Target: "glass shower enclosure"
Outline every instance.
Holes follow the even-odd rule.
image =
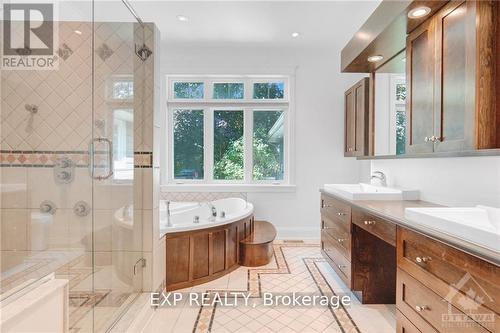
[[[14,1],[2,4],[9,13],[2,21],[2,55],[20,59],[52,58],[53,66],[39,64],[34,68],[3,66],[1,70],[0,184],[1,264],[0,287],[2,305],[8,304],[48,277],[69,280],[69,330],[81,332],[109,332],[142,290],[143,240],[142,217],[134,211],[134,201],[142,200],[134,189],[141,186],[133,158],[141,146],[140,115],[144,107],[146,69],[143,63],[152,51],[145,44],[144,25],[125,1],[76,1],[46,2],[52,6],[30,8],[42,13],[31,20],[30,25],[38,28],[44,22],[45,34],[35,33],[25,43],[14,40],[21,37],[26,26],[18,12],[26,9]],[[51,43],[45,39],[52,32],[52,54],[38,55],[38,49]],[[13,54],[5,54],[7,42]]]

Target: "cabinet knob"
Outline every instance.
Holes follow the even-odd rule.
[[[336,240],[340,243],[345,241],[347,239],[339,238]]]
[[[415,308],[417,312],[421,312],[428,309],[428,307],[424,305],[420,306],[416,305],[418,306],[415,306]]]
[[[424,140],[425,142],[429,142],[430,140],[430,138],[429,137],[425,137]]]
[[[337,215],[339,216],[343,216],[347,214],[343,212],[342,212],[338,212]]]
[[[346,265],[338,265],[336,266],[340,269],[343,269],[347,267]]]
[[[433,135],[434,136],[431,136],[430,140],[431,142],[435,142],[439,141],[439,138],[438,137]]]
[[[373,225],[377,222],[373,221],[367,220],[363,222],[365,223],[363,224],[368,225]]]
[[[417,256],[419,257],[415,257],[417,258],[415,259],[417,263],[425,263],[431,260],[431,258],[429,257],[423,257]]]

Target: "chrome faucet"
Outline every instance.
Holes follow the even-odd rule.
[[[172,226],[171,221],[170,203],[170,202],[171,201],[166,201],[166,206],[167,222],[167,227],[171,227]]]
[[[376,179],[378,179],[379,180],[381,185],[383,186],[387,186],[387,183],[386,176],[383,172],[379,171],[374,171],[371,176],[371,180]]]
[[[217,210],[215,206],[210,202],[205,202],[205,203],[209,208],[211,211],[211,216],[209,218],[210,221],[214,221],[217,216]]]

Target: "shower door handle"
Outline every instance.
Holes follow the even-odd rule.
[[[90,158],[89,163],[89,168],[90,174],[93,179],[100,180],[105,180],[109,178],[113,175],[114,162],[113,155],[113,148],[112,141],[106,138],[93,138],[90,143],[89,148],[89,154]],[[109,170],[107,174],[102,176],[96,176],[95,173],[95,145],[94,147],[95,142],[103,142],[107,144],[108,148],[107,153]]]

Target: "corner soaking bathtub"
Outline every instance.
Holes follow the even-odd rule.
[[[170,202],[170,226],[168,225],[167,206],[165,201],[160,202],[160,233],[163,237],[163,234],[201,229],[219,226],[227,224],[244,219],[252,215],[254,209],[252,204],[240,198],[227,198],[210,202],[217,210],[218,215],[215,219],[211,220],[211,209],[208,203],[180,202]],[[224,212],[226,217],[220,217],[220,212]]]

